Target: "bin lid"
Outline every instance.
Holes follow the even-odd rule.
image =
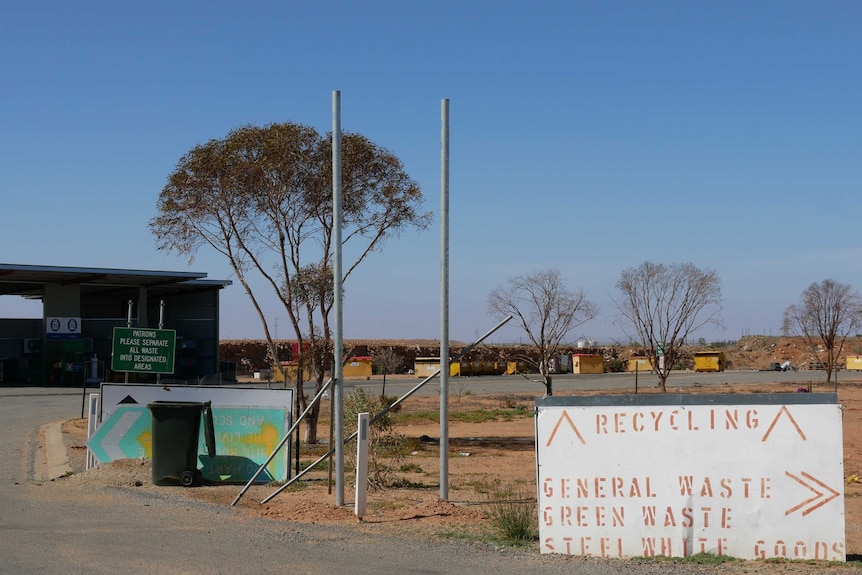
[[[211,406],[211,402],[205,402],[202,414],[204,421],[204,436],[208,454],[211,458],[216,456],[216,447],[214,425],[214,420]]]
[[[205,405],[204,402],[189,401],[154,401],[147,404],[147,407],[196,407],[202,407]]]

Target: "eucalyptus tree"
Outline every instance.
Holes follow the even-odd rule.
[[[826,381],[830,382],[834,371],[838,368],[837,363],[847,337],[857,332],[862,324],[862,296],[849,285],[827,279],[819,283],[813,283],[802,293],[798,303],[790,306],[784,311],[783,330],[786,335],[798,335],[802,336],[806,346],[815,358],[820,358],[821,348],[825,354]]]
[[[721,325],[721,283],[716,271],[699,269],[691,263],[675,264],[658,264],[647,261],[637,267],[624,270],[616,284],[619,294],[614,302],[620,313],[618,323],[630,338],[645,348],[653,370],[657,374],[662,392],[666,392],[666,381],[679,355],[679,351],[689,334],[708,324]]]
[[[211,248],[226,258],[259,317],[275,368],[281,370],[281,360],[263,309],[263,293],[273,293],[286,313],[297,341],[297,397],[303,410],[308,405],[300,384],[305,368],[313,372],[317,392],[323,386],[325,370],[331,369],[326,353],[331,341],[330,313],[334,304],[332,270],[334,230],[332,202],[332,138],[304,125],[288,122],[259,127],[245,126],[230,131],[226,137],[195,146],[181,158],[158,197],[158,213],[149,223],[160,249],[188,255],[190,263],[201,248]],[[373,252],[381,250],[387,240],[411,229],[426,229],[432,214],[423,210],[423,198],[419,185],[409,177],[397,156],[356,133],[342,133],[342,240],[345,255],[342,282]],[[319,410],[316,406],[310,413],[305,439],[316,443]]]

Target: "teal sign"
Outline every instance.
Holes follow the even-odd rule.
[[[112,358],[111,369],[116,372],[126,372],[168,374],[174,374],[176,331],[144,328],[114,328],[113,333]]]
[[[147,407],[137,406],[118,406],[109,418],[101,425],[93,436],[88,440],[87,446],[99,462],[106,463],[117,459],[136,458],[151,458],[151,415]]]
[[[207,454],[202,424],[198,441],[198,461],[203,477],[209,481],[227,483],[247,483],[264,463],[282,439],[286,431],[286,410],[280,408],[232,407],[214,407],[212,411],[216,443],[216,456],[211,458]],[[140,405],[119,405],[86,444],[99,462],[106,463],[120,458],[152,458],[152,418],[148,408]],[[289,452],[284,447],[255,480],[264,483],[277,480],[282,481],[287,479]]]
[[[214,407],[212,411],[216,441],[216,455],[213,459],[202,454],[201,459],[203,463],[202,472],[205,478],[215,481],[245,483],[250,480],[284,437],[285,432],[286,410],[277,408],[266,408]],[[288,450],[282,447],[279,453],[255,481],[265,483],[276,480],[287,480]],[[198,449],[201,454],[207,453],[202,432]]]

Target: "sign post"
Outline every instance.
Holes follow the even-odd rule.
[[[116,372],[124,372],[170,374],[174,374],[176,331],[172,330],[140,328],[123,328],[115,327],[113,333],[112,360],[111,369]]]

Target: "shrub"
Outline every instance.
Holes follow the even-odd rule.
[[[609,373],[618,373],[626,371],[626,361],[622,359],[613,358],[606,361],[605,366],[605,371]]]
[[[369,430],[368,477],[369,484],[373,487],[382,488],[391,484],[390,473],[399,468],[408,452],[408,443],[405,437],[396,431],[389,412],[371,425]],[[372,418],[394,403],[392,398],[371,396],[362,387],[358,387],[345,396],[343,404],[344,421],[344,432],[347,437],[357,430],[358,413],[370,413]],[[345,449],[345,461],[355,470],[355,443],[352,449]]]
[[[538,540],[538,525],[536,495],[522,486],[511,483],[504,485],[498,480],[486,486],[485,499],[488,509],[488,514],[491,524],[497,533],[505,540],[517,543]]]

